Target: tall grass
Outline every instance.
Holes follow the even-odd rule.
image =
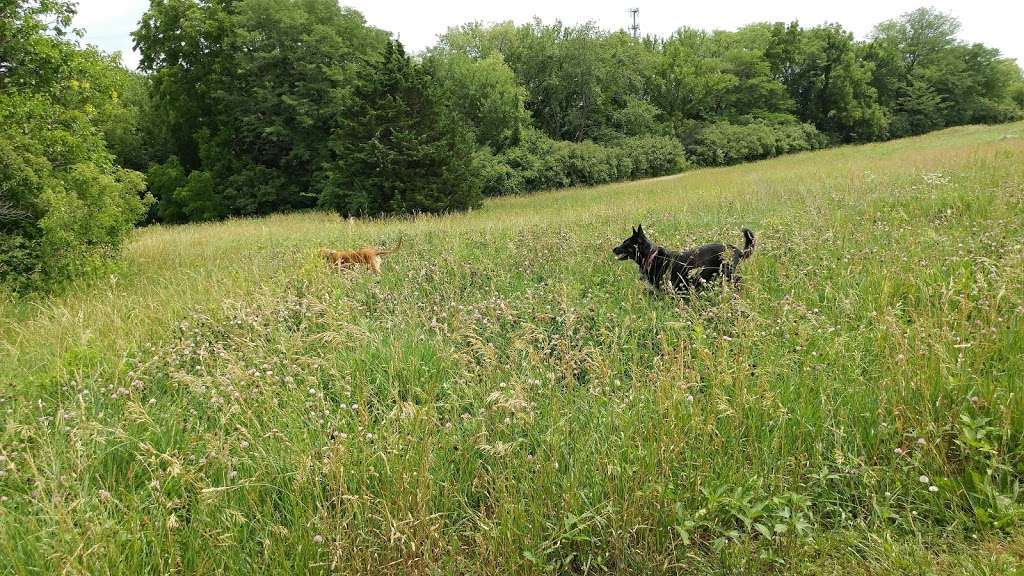
[[[967,127],[885,144],[843,148],[653,180],[495,200],[476,212],[456,216],[350,222],[319,213],[139,230],[118,269],[54,297],[0,302],[0,573],[395,573],[554,573],[1007,574],[1024,566],[1024,500],[1019,487],[1024,468],[1024,123],[991,127]],[[712,290],[689,302],[648,295],[633,264],[614,262],[610,251],[639,221],[657,242],[677,248],[713,240],[738,242],[741,225],[758,233],[758,251],[744,266],[742,290]],[[385,262],[383,275],[330,272],[313,255],[316,247],[393,243],[402,237],[406,247]]]

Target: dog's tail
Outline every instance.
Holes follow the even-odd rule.
[[[380,255],[384,255],[391,254],[398,251],[402,246],[404,238],[399,240],[398,244],[393,248],[389,250],[384,250],[377,253]]]
[[[732,248],[732,264],[735,265],[739,263],[739,261],[750,257],[754,252],[754,233],[748,228],[743,228],[743,249],[741,250],[735,247]]]
[[[753,232],[747,228],[743,228],[742,233],[744,240],[744,247],[742,251],[739,251],[739,258],[740,260],[748,258],[751,256],[755,248],[755,238]]]

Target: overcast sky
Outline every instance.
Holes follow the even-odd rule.
[[[945,0],[905,0],[834,2],[819,0],[777,0],[770,2],[751,0],[723,0],[704,2],[625,0],[617,1],[595,0],[520,0],[511,2],[463,1],[405,2],[386,0],[350,0],[342,3],[362,11],[370,24],[394,33],[411,52],[431,46],[448,27],[472,21],[492,22],[510,20],[520,23],[537,16],[548,22],[559,19],[568,25],[593,20],[606,29],[618,30],[629,25],[628,7],[638,7],[641,33],[666,36],[682,26],[706,29],[733,29],[752,22],[797,20],[805,26],[837,21],[861,39],[878,23],[926,4],[953,14],[962,22],[961,39],[971,42],[980,42],[995,48],[1024,65],[1024,0],[976,0],[968,2]],[[130,35],[148,4],[148,0],[80,0],[75,26],[86,30],[85,41],[109,52],[121,51],[126,65],[135,67],[139,57],[132,52]]]

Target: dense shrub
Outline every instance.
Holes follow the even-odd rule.
[[[481,162],[484,179],[484,194],[491,196],[515,194],[562,187],[592,185],[630,179],[658,176],[681,172],[687,165],[682,145],[675,138],[658,136],[640,136],[621,139],[614,145],[603,145],[588,141],[579,143],[552,140],[536,130],[529,130],[524,133],[521,144],[499,155],[482,154]]]
[[[684,149],[680,142],[673,137],[663,136],[639,136],[619,141],[618,148],[626,159],[630,162],[631,171],[627,177],[632,178],[653,177],[673,174],[683,171],[687,166],[687,162]]]
[[[700,133],[695,144],[688,147],[687,151],[696,164],[708,166],[733,164],[746,161],[768,158],[788,153],[817,149],[826,146],[829,140],[812,125],[795,121],[787,122],[770,121],[763,119],[754,119],[744,124],[737,124],[727,121],[716,122],[704,128]]]
[[[1012,86],[1009,91],[1011,100],[1018,108],[1018,114],[1024,113],[1024,80],[1021,80]]]
[[[145,212],[147,203],[140,195],[145,186],[142,174],[115,166],[112,155],[107,152],[100,132],[85,113],[66,109],[43,97],[18,94],[0,94],[0,282],[16,289],[41,286],[68,278],[100,261],[118,248]]]
[[[141,174],[117,166],[104,138],[106,124],[125,115],[119,94],[127,75],[115,60],[90,49],[82,50],[64,37],[73,17],[73,4],[65,2],[0,2],[0,284],[15,290],[42,288],[73,276],[97,264],[116,251],[145,212],[147,203],[141,195],[145,183]]]

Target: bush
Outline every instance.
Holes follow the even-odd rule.
[[[974,122],[988,124],[994,124],[1012,122],[1022,118],[1022,111],[1014,102],[1008,101],[999,101],[987,98],[978,98],[974,107]]]
[[[828,139],[812,125],[791,120],[787,122],[774,119],[746,119],[746,124],[735,124],[725,120],[714,123],[704,128],[696,139],[696,143],[688,147],[687,151],[697,164],[708,166],[734,164],[746,161],[768,158],[788,153],[811,150],[821,148],[828,144]]]
[[[629,163],[631,170],[627,177],[632,179],[668,175],[683,171],[688,165],[682,144],[676,138],[664,136],[639,136],[622,140],[618,145],[619,149]]]
[[[249,194],[229,196],[218,192],[215,188],[215,179],[209,172],[200,170],[187,173],[176,157],[172,156],[167,162],[152,166],[146,173],[149,192],[157,199],[152,214],[157,221],[169,223],[181,223],[213,220],[224,217],[228,212],[224,204],[229,198],[240,198],[243,202],[253,198],[252,189],[261,186],[272,186],[276,183],[269,176],[262,180],[254,178],[250,186],[246,187]],[[234,176],[238,179],[251,177],[251,172],[242,171]]]
[[[151,166],[146,173],[147,186],[150,193],[156,201],[153,207],[152,216],[155,220],[171,223],[179,223],[189,221],[183,208],[174,201],[174,194],[179,188],[184,187],[187,181],[187,177],[184,169],[176,156],[171,156],[167,162]]]
[[[0,95],[0,281],[15,290],[40,287],[72,276],[114,252],[145,213],[148,201],[139,196],[145,187],[142,174],[115,166],[98,129],[91,124],[86,114],[65,109],[44,97],[15,94]]]
[[[1024,112],[1024,81],[1022,81],[1013,85],[1009,90],[1010,98],[1017,106],[1020,109],[1018,113]]]
[[[580,143],[552,140],[537,130],[526,130],[520,144],[496,156],[481,152],[481,161],[485,195],[494,196],[525,193],[547,189],[602,184],[617,181],[664,175],[680,172],[687,166],[683,147],[675,138],[659,136],[640,136],[621,139],[614,145],[602,145],[587,141]]]

